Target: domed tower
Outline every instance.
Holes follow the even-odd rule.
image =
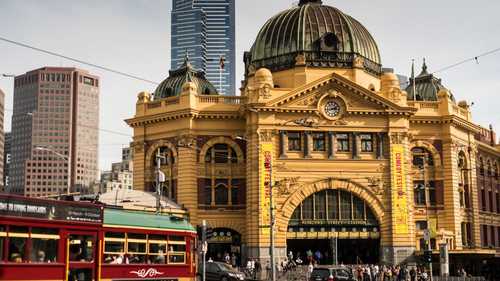
[[[446,87],[442,85],[442,80],[436,77],[431,73],[428,72],[427,65],[424,58],[421,73],[417,76],[415,78],[410,78],[409,83],[405,90],[407,93],[407,100],[410,101],[416,100],[417,101],[438,101],[438,93],[442,90],[447,90]],[[454,97],[450,92],[450,98],[454,103],[455,101]],[[412,77],[414,76],[413,68],[412,70]],[[416,94],[417,95],[413,94],[415,89]]]
[[[257,69],[266,68],[273,73],[290,69],[300,66],[305,66],[309,68],[336,68],[340,69],[359,68],[377,77],[381,74],[381,61],[379,52],[376,42],[364,26],[355,19],[333,7],[325,5],[319,0],[301,0],[298,5],[282,12],[269,19],[261,29],[250,51],[245,54],[246,75],[252,75]]]
[[[169,76],[163,81],[159,85],[156,89],[153,95],[153,99],[156,100],[176,96],[178,96],[182,93],[183,87],[186,83],[194,83],[193,88],[197,89],[197,94],[202,95],[218,95],[218,93],[214,86],[205,78],[204,72],[195,70],[189,61],[189,57],[186,55],[184,62],[179,69],[169,71]]]

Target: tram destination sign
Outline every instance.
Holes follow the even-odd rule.
[[[27,217],[51,220],[98,223],[102,223],[102,212],[100,206],[89,206],[61,204],[62,202],[45,200],[34,200],[11,197],[0,197],[0,215],[20,217]]]

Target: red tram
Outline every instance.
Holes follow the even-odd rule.
[[[180,281],[194,280],[196,272],[194,250],[196,231],[185,218],[168,215],[157,215],[152,213],[109,208],[98,204],[37,199],[8,195],[0,195],[0,280],[89,281],[135,280]]]

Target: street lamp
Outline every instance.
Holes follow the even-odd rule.
[[[43,146],[35,146],[35,150],[43,151],[47,151],[52,153],[65,161],[67,161],[69,160],[68,156],[62,154],[50,148]],[[68,175],[67,184],[67,195],[70,195],[70,191],[71,183],[70,178]],[[68,164],[68,172],[70,168]]]
[[[13,78],[17,76],[13,74],[4,74],[6,73],[2,74],[2,77],[11,78]]]

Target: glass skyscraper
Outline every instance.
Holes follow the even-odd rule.
[[[171,68],[175,69],[181,66],[184,61],[184,56],[188,53],[191,63],[196,69],[204,71],[208,80],[214,85],[221,94],[228,95],[235,95],[235,0],[173,0],[171,40]],[[224,67],[221,72],[220,63],[221,56],[224,60]]]

